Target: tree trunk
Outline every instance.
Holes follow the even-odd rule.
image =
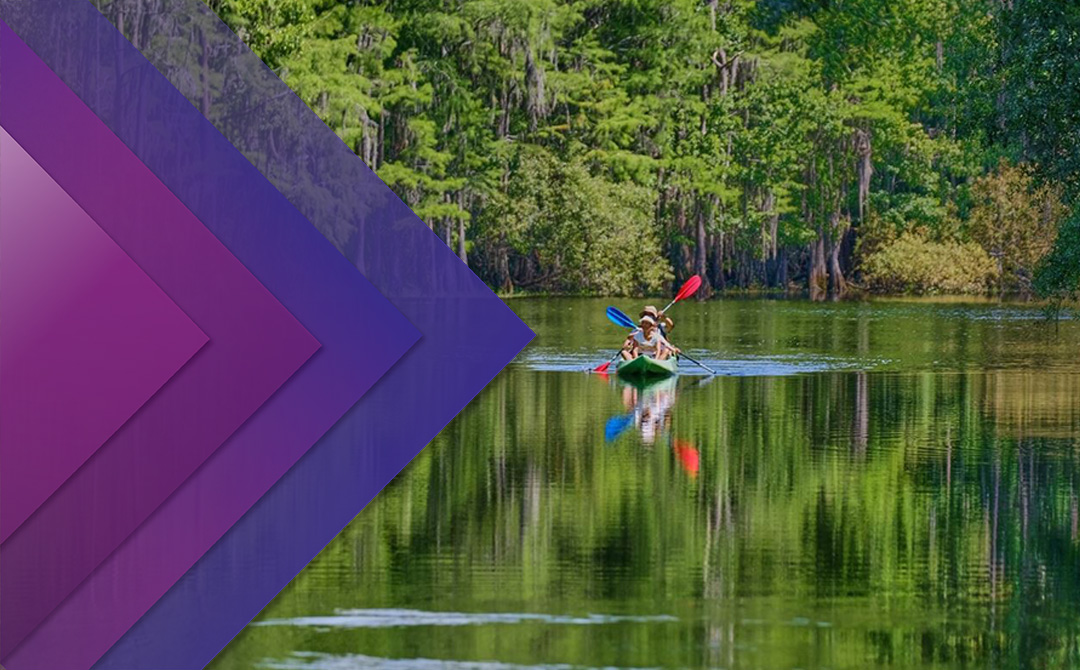
[[[496,252],[497,257],[496,262],[496,277],[498,284],[503,291],[508,292],[512,292],[514,287],[511,277],[509,267],[509,256],[508,251],[505,246],[500,245]]]
[[[508,85],[504,83],[499,96],[500,113],[497,121],[496,134],[497,139],[505,138],[509,132],[510,113],[509,109],[510,105],[510,94]]]
[[[838,210],[830,216],[829,255],[829,279],[830,289],[833,295],[839,297],[846,293],[847,288],[840,262],[840,255],[848,226],[846,219]]]
[[[385,161],[385,131],[387,111],[384,107],[380,112],[378,129],[377,150],[375,165],[371,166],[373,170],[377,170]]]
[[[869,131],[858,128],[855,132],[856,149],[859,159],[857,167],[858,183],[858,208],[859,224],[864,220],[866,212],[870,189],[870,184],[873,173],[872,158],[872,145]]]
[[[546,115],[544,72],[535,59],[531,46],[526,43],[524,47],[525,55],[525,80],[527,97],[526,102],[526,109],[529,119],[529,132],[536,132],[540,119]]]
[[[776,263],[775,282],[776,286],[786,291],[789,279],[788,274],[788,255],[786,249],[781,249],[778,253],[775,262]]]
[[[817,301],[824,300],[827,295],[828,283],[828,277],[826,268],[825,247],[824,236],[820,235],[811,245],[810,253],[809,291],[811,299]]]
[[[672,268],[677,282],[685,281],[686,277],[687,256],[684,244],[676,242],[671,245],[671,256]],[[680,193],[676,193],[674,197],[676,210],[675,213],[675,228],[679,237],[686,235],[686,213],[684,204]]]
[[[448,247],[452,247],[452,231],[450,217],[441,217],[440,232],[440,236]]]
[[[775,194],[770,190],[767,196],[767,210],[769,213],[769,230],[770,240],[769,257],[773,259],[777,258],[778,248],[779,214],[775,208]]]
[[[372,137],[371,122],[368,112],[364,107],[358,105],[358,114],[362,131],[358,153],[363,161],[370,169],[373,165],[373,148],[374,142]]]
[[[833,295],[838,297],[846,294],[846,281],[843,275],[839,261],[839,256],[842,245],[838,239],[832,243],[829,255],[829,284]]]
[[[460,260],[467,265],[468,263],[466,248],[465,221],[463,217],[459,217],[458,222],[457,254]]]
[[[722,231],[715,233],[713,266],[712,281],[713,286],[720,290],[726,289],[726,278],[724,272],[724,256],[725,252],[724,233]]]
[[[698,300],[704,300],[709,298],[711,294],[711,287],[708,276],[706,260],[707,254],[706,211],[703,205],[699,202],[697,207],[696,218],[696,236],[694,274],[702,278],[702,285],[696,295]]]

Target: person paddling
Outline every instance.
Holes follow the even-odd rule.
[[[642,355],[648,355],[657,360],[666,360],[672,355],[677,355],[681,351],[672,345],[661,333],[656,320],[652,316],[644,315],[639,322],[639,328],[631,332],[624,344],[621,355],[624,360],[630,360]]]
[[[646,305],[639,315],[639,318],[647,316],[651,317],[658,325],[661,335],[666,338],[674,326],[673,320],[662,311],[658,310],[654,305]]]

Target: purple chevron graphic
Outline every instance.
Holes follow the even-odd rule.
[[[241,211],[227,211],[214,218],[223,232],[242,221],[272,240],[258,259],[245,258],[253,266],[283,270],[275,289],[289,296],[288,304],[323,345],[323,349],[207,462],[201,471],[221,474],[215,483],[193,487],[192,506],[182,509],[187,516],[147,525],[148,532],[137,531],[115,554],[138,557],[120,573],[108,566],[95,572],[41,628],[3,658],[9,667],[88,667],[159,596],[347,410],[418,337],[418,333],[272,188]],[[99,212],[123,216],[124,190],[135,188],[146,194],[156,189],[146,168],[6,26],[0,26],[0,63],[6,98],[24,101],[0,109],[0,122],[18,134],[42,164],[54,171],[72,195],[88,202]],[[72,612],[79,612],[77,627],[55,639],[53,635]],[[6,545],[0,550],[6,571],[9,551]],[[153,543],[165,539],[170,545],[159,551]],[[222,184],[233,187],[236,181],[223,174]],[[292,261],[287,254],[311,252]]]
[[[202,31],[190,45],[174,38],[168,51],[162,40],[140,39],[147,57],[193,102],[197,102],[224,135],[266,173],[374,284],[424,332],[424,339],[265,497],[100,661],[98,668],[201,667],[365,505],[532,337],[527,328],[366,168],[346,146],[251,53],[238,47],[238,39],[197,1],[176,0],[161,17],[163,23]],[[183,63],[195,61],[203,50],[229,56],[211,63],[210,80],[227,80],[232,85],[207,96],[183,72]],[[87,53],[110,62],[133,49],[126,43],[95,50],[93,46],[110,28],[90,29],[91,19],[79,19],[87,31]],[[122,87],[125,94],[160,100],[157,89]],[[298,171],[287,157],[293,155],[319,155]],[[342,220],[356,227],[351,238],[338,234]],[[273,152],[263,131],[273,127]],[[169,165],[156,164],[154,169],[163,175]]]
[[[240,59],[215,62],[206,80],[231,84],[209,96],[191,95],[220,125],[301,209],[299,213],[86,2],[66,0],[0,0],[1,13],[99,117],[323,343],[323,350],[110,556],[5,662],[11,667],[85,667],[150,606],[154,606],[102,660],[99,667],[202,667],[290,578],[520,350],[532,335],[374,175],[246,50]],[[289,391],[336,347],[359,349],[344,336],[350,328],[386,327],[377,310],[350,318],[348,290],[328,290],[341,275],[372,289],[303,217],[307,216],[424,334],[423,338],[295,467],[287,468],[310,443],[289,446],[299,423],[320,407]],[[237,53],[238,40],[198,3],[176,2],[162,6],[163,20],[187,25],[211,53]],[[172,41],[172,62],[150,55],[181,86],[190,86],[188,45]],[[280,438],[253,469],[249,455],[260,455],[257,435]],[[265,138],[247,131],[274,127],[276,152],[265,152]],[[260,483],[230,493],[228,485],[248,477]],[[288,468],[288,474],[253,507],[252,503]],[[8,58],[3,57],[5,101],[9,99]],[[350,321],[332,345],[327,333]],[[73,160],[57,147],[57,159]]]
[[[208,338],[6,133],[0,129],[0,283],[3,287],[0,360],[0,461],[0,540],[5,539],[207,342]]]
[[[42,159],[37,141],[21,132],[18,115],[20,95],[42,102],[50,95],[38,78],[24,82],[32,88],[20,89],[19,70],[15,66],[28,52],[4,26],[0,42],[5,98],[0,123],[45,170],[211,339],[200,355],[171,379],[11,536],[0,545],[0,655],[6,656],[54,608],[211,453],[319,348],[319,344],[296,320],[143,166],[118,173],[98,164],[76,176],[64,170],[64,164]],[[89,144],[64,147],[97,158],[99,146]]]

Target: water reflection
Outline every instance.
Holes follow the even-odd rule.
[[[666,379],[639,383],[633,383],[619,380],[618,384],[623,406],[627,413],[609,419],[605,433],[607,441],[611,442],[618,438],[623,430],[632,426],[639,431],[642,442],[647,446],[653,446],[658,438],[662,439],[670,434],[672,421],[672,412],[676,398],[677,377],[670,377]],[[613,424],[621,430],[611,431]]]
[[[700,453],[691,440],[677,438],[673,425],[673,412],[678,395],[679,381],[676,376],[663,379],[637,383],[621,380],[613,382],[621,396],[624,412],[610,416],[605,425],[605,441],[610,444],[615,442],[632,428],[636,429],[645,448],[650,449],[659,443],[670,449],[676,460],[690,477],[696,477],[700,468]],[[699,386],[701,382],[683,384],[691,388]]]
[[[814,324],[799,310],[759,339],[815,342],[804,350],[760,354],[804,357],[849,351],[867,361],[892,357],[893,365],[807,374],[682,378],[642,389],[590,374],[540,371],[525,363],[508,370],[393,483],[220,658],[218,667],[427,668],[824,668],[1077,667],[1080,663],[1080,377],[1080,324],[1065,324],[1051,341],[1034,321],[1017,319],[1001,325],[951,309],[943,314],[900,305],[911,313],[910,330],[936,331],[941,337],[918,340],[892,331],[889,320],[870,312],[839,326],[835,314]],[[731,324],[724,318],[699,331],[700,340]],[[410,610],[405,622],[385,612]],[[1030,363],[1019,366],[1013,344]]]

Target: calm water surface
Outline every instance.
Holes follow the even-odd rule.
[[[685,363],[685,377],[643,389],[580,371],[609,357],[622,332],[604,320],[605,300],[518,300],[510,304],[538,335],[533,345],[484,392],[216,660],[214,668],[490,670],[629,668],[1060,668],[1080,664],[1080,322],[1046,324],[1036,308],[995,303],[891,301],[830,304],[756,300],[679,304],[672,340],[722,374],[709,378]],[[624,300],[613,303],[635,314],[641,304]]]

